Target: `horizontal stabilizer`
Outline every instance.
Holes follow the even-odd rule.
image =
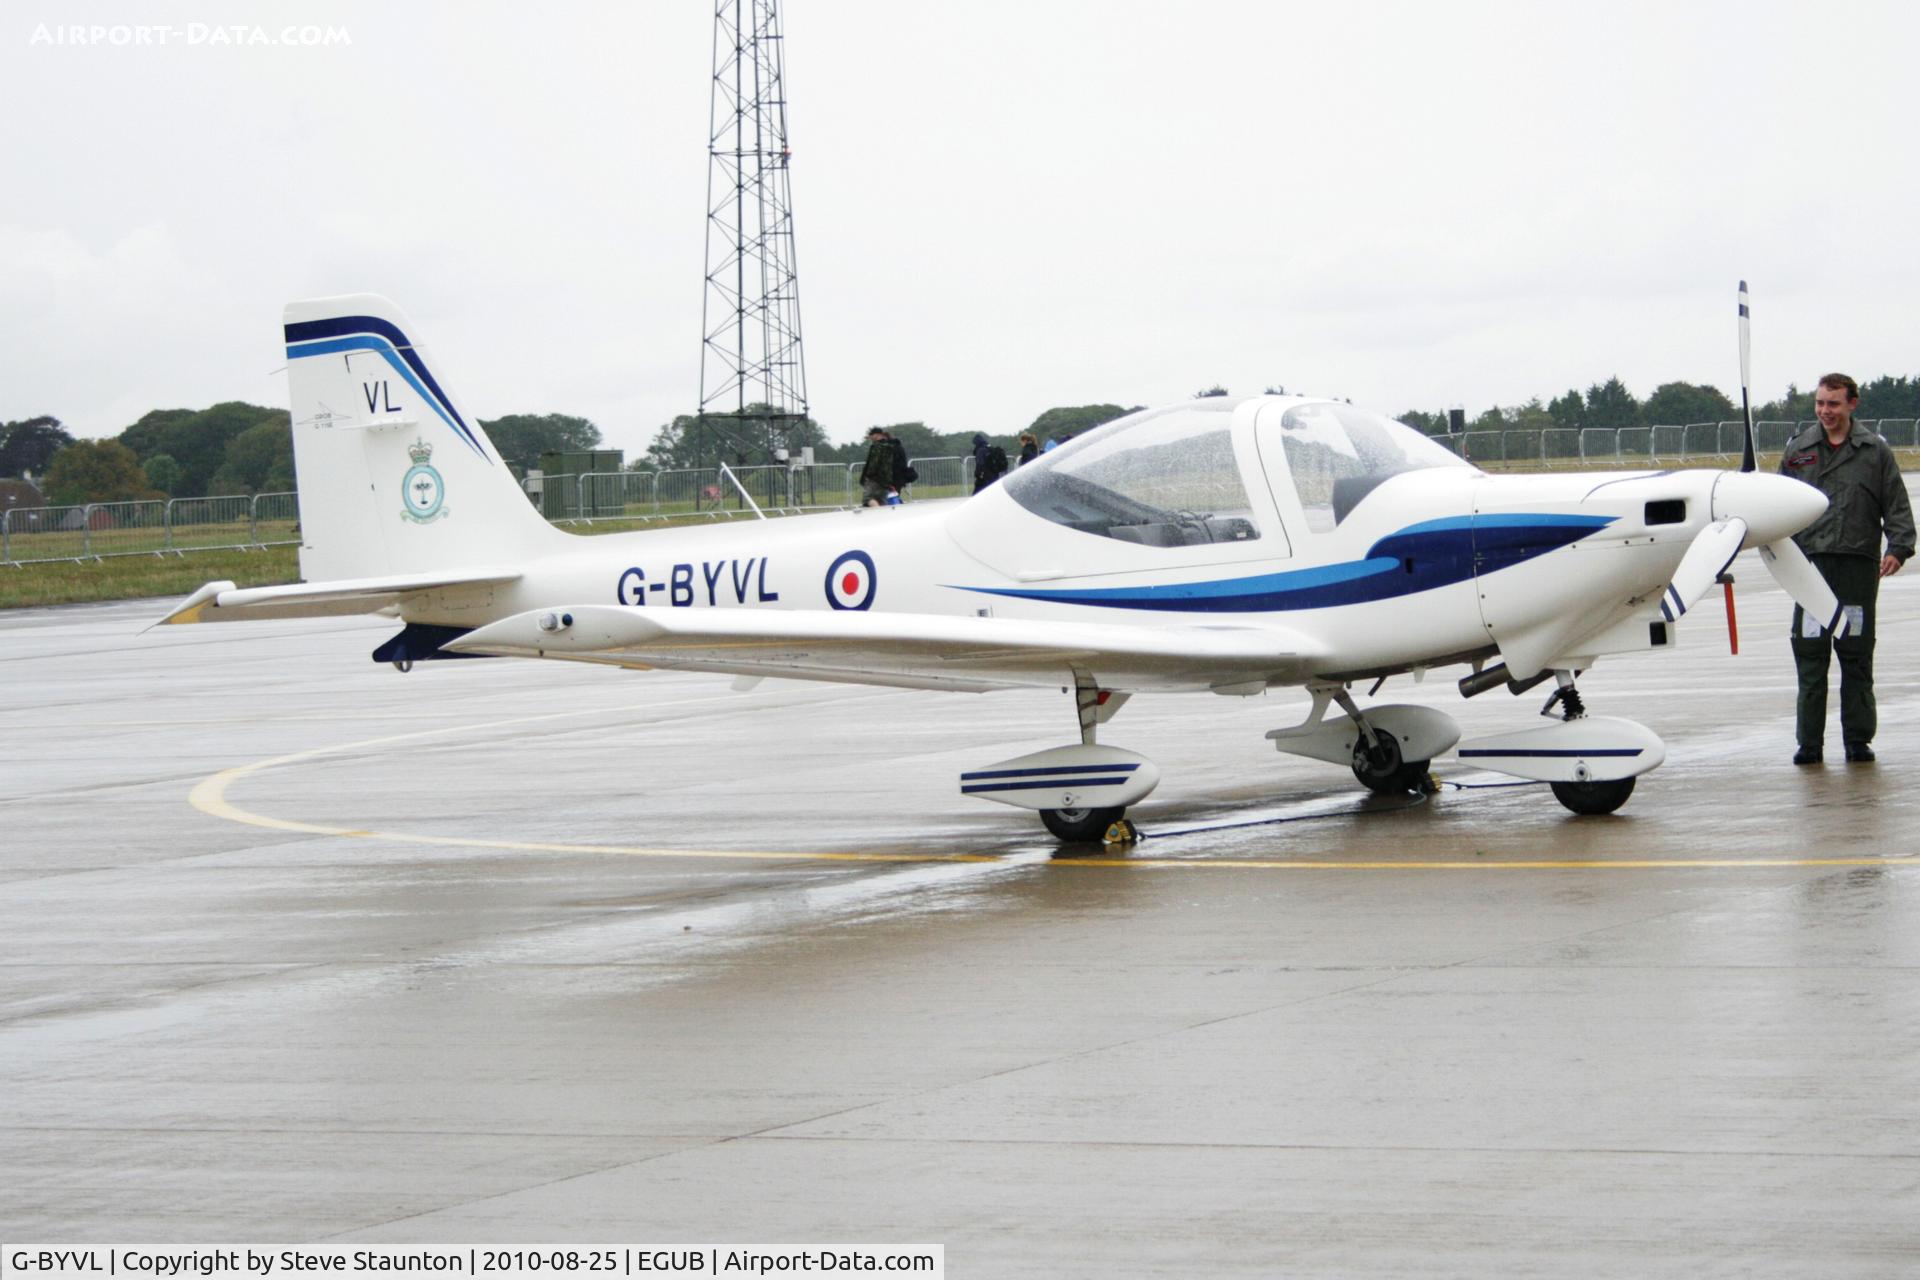
[[[1320,645],[1289,629],[1267,626],[1149,628],[974,616],[720,609],[665,610],[647,607],[587,605],[521,614],[477,629],[445,646],[453,651],[580,660],[632,667],[655,667],[964,691],[1061,683],[1062,673],[1079,668],[1096,674],[1103,687],[1205,688],[1224,680],[1300,680],[1324,654]]]
[[[521,573],[512,570],[478,569],[238,589],[230,580],[204,584],[160,621],[166,625],[224,621],[357,615],[375,612],[419,592],[505,585],[518,580]]]

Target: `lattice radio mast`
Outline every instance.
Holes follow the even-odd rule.
[[[776,0],[716,0],[710,123],[710,153],[699,427],[701,452],[726,453],[735,461],[785,445],[793,428],[806,419],[808,411],[803,360],[790,187],[782,40]]]

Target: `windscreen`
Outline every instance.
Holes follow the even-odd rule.
[[[1340,403],[1313,403],[1294,406],[1283,415],[1279,428],[1287,465],[1310,529],[1317,532],[1331,531],[1380,484],[1394,475],[1427,468],[1469,465],[1448,450],[1404,424]],[[1270,439],[1262,438],[1263,449],[1270,447]]]

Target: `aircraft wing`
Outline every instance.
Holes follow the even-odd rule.
[[[516,570],[481,570],[429,573],[240,589],[231,580],[205,584],[161,620],[162,625],[226,621],[354,615],[375,612],[418,592],[482,588],[512,583],[522,575]]]
[[[1255,689],[1272,680],[1297,682],[1326,656],[1323,648],[1296,631],[1272,626],[1190,626],[1158,627],[898,613],[657,608],[592,605],[524,613],[481,627],[443,646],[455,652],[562,659],[638,668],[659,668],[958,691],[1055,686],[1072,682],[1074,669],[1088,672],[1105,688]]]

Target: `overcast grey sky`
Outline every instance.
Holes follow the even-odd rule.
[[[1619,374],[1639,396],[1672,379],[1711,381],[1738,398],[1733,288],[1752,280],[1756,398],[1838,367],[1862,376],[1920,373],[1914,338],[1918,7],[1905,4],[1188,3],[793,0],[784,7],[800,286],[811,408],[836,440],[883,421],[1012,433],[1052,404],[1173,401],[1217,381],[1239,394],[1277,383],[1386,411],[1511,403]],[[0,218],[0,419],[50,411],[83,436],[114,435],[147,409],[239,398],[284,405],[279,308],[292,298],[369,290],[395,299],[473,413],[582,413],[631,454],[697,399],[712,6],[701,0],[623,4],[39,4],[27,0],[0,26],[0,148],[8,194]],[[350,45],[275,48],[190,41],[191,24],[344,29]],[[167,46],[46,42],[41,26],[136,24],[174,29]]]

